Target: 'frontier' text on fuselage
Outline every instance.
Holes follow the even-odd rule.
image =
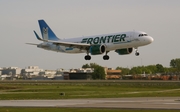
[[[110,43],[125,41],[126,35],[127,34],[118,34],[116,35],[111,35],[98,37],[92,38],[86,38],[82,39],[81,43],[94,44]]]

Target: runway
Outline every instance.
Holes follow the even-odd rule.
[[[86,99],[72,99],[54,100],[0,100],[0,107],[70,107],[87,108],[108,108],[135,109],[180,109],[180,97],[143,97],[137,98],[137,97],[135,98],[104,98]]]

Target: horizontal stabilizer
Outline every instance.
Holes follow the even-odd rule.
[[[25,44],[32,45],[38,45],[40,44],[31,43],[27,43]]]
[[[36,32],[34,30],[34,34],[35,34],[37,39],[42,41],[42,40]]]

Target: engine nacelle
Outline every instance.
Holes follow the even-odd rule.
[[[115,52],[116,52],[120,55],[124,55],[132,53],[133,49],[134,48],[126,48],[124,49],[116,49]]]
[[[95,55],[102,54],[106,51],[106,49],[105,45],[93,45],[91,46],[89,52],[90,50],[91,55]]]

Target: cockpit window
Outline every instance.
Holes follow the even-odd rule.
[[[149,36],[147,34],[143,34],[145,36]]]
[[[144,36],[149,36],[146,34],[139,34],[139,37]]]

